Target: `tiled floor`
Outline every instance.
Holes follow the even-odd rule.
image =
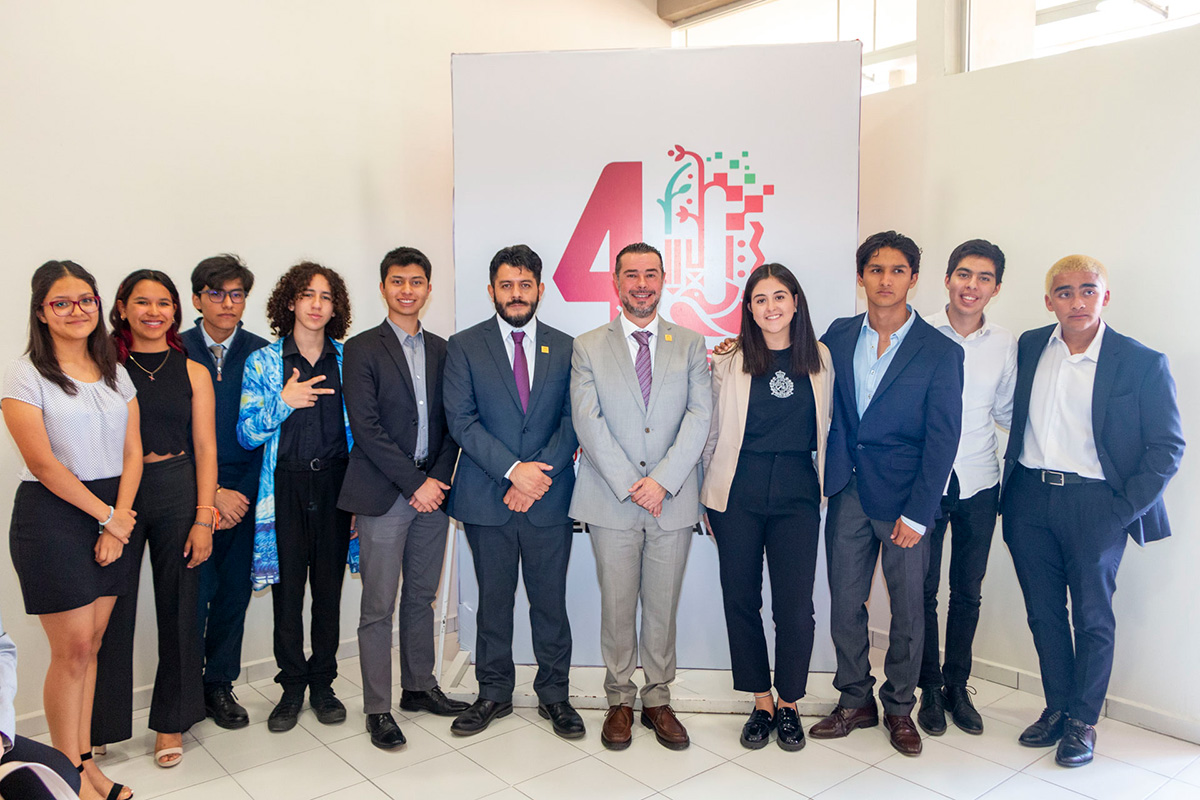
[[[952,727],[943,737],[926,738],[924,754],[914,759],[898,755],[888,744],[882,727],[857,731],[841,741],[810,742],[800,753],[786,753],[773,745],[758,751],[746,751],[738,743],[742,714],[683,714],[693,745],[682,753],[665,750],[639,725],[631,748],[621,752],[606,751],[598,741],[603,712],[584,710],[588,737],[571,743],[557,738],[533,708],[520,708],[476,737],[460,739],[450,735],[448,719],[393,711],[409,742],[405,748],[387,753],[372,747],[363,726],[356,662],[349,660],[335,686],[350,712],[342,726],[321,726],[307,709],[296,729],[283,735],[267,732],[265,721],[279,690],[269,681],[241,687],[237,694],[255,723],[240,731],[223,731],[207,720],[186,734],[184,763],[173,769],[157,769],[149,755],[154,738],[148,733],[114,748],[100,761],[109,776],[134,788],[138,800],[314,800],[424,800],[526,800],[670,798],[674,800],[808,798],[839,800],[950,798],[957,800],[1063,800],[1084,797],[1100,800],[1200,800],[1200,747],[1105,718],[1098,726],[1098,754],[1092,766],[1068,771],[1053,764],[1053,750],[1024,749],[1015,742],[1020,729],[1039,715],[1042,698],[992,683],[976,682],[976,702],[985,718],[985,734],[971,737]],[[730,694],[728,673],[682,671],[676,693],[718,691]],[[599,670],[577,669],[572,672],[573,687],[599,684]],[[833,698],[829,675],[812,675],[810,694]],[[519,679],[532,679],[532,670],[523,670]]]

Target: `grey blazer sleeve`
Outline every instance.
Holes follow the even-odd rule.
[[[617,499],[622,501],[630,495],[629,488],[642,477],[611,432],[600,406],[596,385],[596,377],[591,356],[586,345],[576,338],[573,346],[570,391],[573,423],[580,444]],[[703,436],[699,442],[703,446]]]

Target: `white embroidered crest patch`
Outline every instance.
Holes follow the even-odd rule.
[[[777,371],[769,383],[769,387],[773,396],[781,399],[789,397],[794,393],[794,382],[782,371]]]

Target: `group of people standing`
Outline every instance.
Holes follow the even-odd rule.
[[[741,334],[708,356],[703,337],[658,315],[665,277],[659,251],[641,242],[621,249],[611,275],[622,313],[576,340],[538,320],[542,263],[527,245],[505,247],[490,262],[487,289],[497,315],[444,340],[419,322],[431,290],[432,264],[414,247],[392,250],[379,265],[386,320],[341,344],[352,322],[348,291],[336,271],[305,261],[281,276],[267,304],[273,344],[242,328],[241,319],[255,276],[233,255],[205,259],[192,273],[192,303],[202,317],[183,334],[180,296],[165,273],[140,269],[120,283],[106,329],[95,279],[73,261],[49,261],[33,274],[29,350],[6,371],[2,412],[25,463],[9,539],[28,614],[38,614],[51,645],[43,696],[53,743],[82,774],[80,797],[126,800],[131,792],[106,778],[91,757],[93,747],[130,736],[133,622],[142,550],[150,544],[160,658],[150,713],[159,767],[180,763],[182,732],[208,714],[223,728],[245,727],[250,718],[233,693],[251,587],[271,586],[279,700],[267,721],[272,732],[294,728],[306,698],[320,723],[340,724],[347,713],[334,691],[341,591],[347,561],[361,569],[362,597],[358,635],[367,731],[385,750],[406,744],[392,713],[392,623],[399,612],[401,708],[454,717],[451,732],[468,737],[513,711],[513,602],[520,577],[529,596],[539,712],[562,738],[583,737],[585,724],[568,699],[572,640],[565,602],[573,520],[586,524],[596,557],[607,704],[600,740],[611,750],[629,747],[642,667],[640,720],[665,748],[685,749],[690,737],[670,706],[678,602],[690,543],[703,512],[717,545],[735,688],[755,695],[741,744],[799,750],[805,742],[795,703],[805,695],[814,631],[813,590],[823,503],[839,702],[809,735],[830,739],[879,722],[868,658],[867,601],[880,557],[892,607],[885,681],[879,692],[891,744],[909,756],[922,750],[910,713],[922,688],[918,725],[937,736],[950,718],[968,733],[983,731],[966,686],[990,541],[1001,508],[1040,661],[1048,708],[1020,739],[1027,746],[1057,746],[1060,765],[1088,763],[1113,660],[1113,583],[1127,533],[1141,543],[1170,534],[1161,498],[1184,450],[1172,383],[1164,357],[1111,330],[1099,318],[1109,296],[1104,265],[1083,255],[1063,258],[1047,274],[1046,304],[1060,323],[1016,338],[983,316],[1003,277],[1004,254],[988,241],[972,240],[953,251],[945,274],[950,303],[927,322],[906,301],[920,274],[920,249],[891,230],[868,238],[856,253],[867,313],[835,321],[818,341],[800,283],[787,267],[768,262],[750,272],[743,297]],[[433,600],[439,586],[449,517],[464,524],[479,587],[475,702],[446,697],[434,678]],[[946,529],[952,534],[945,657],[940,663],[936,603]],[[771,578],[775,641],[774,678],[761,619],[763,556]],[[1011,426],[1002,494],[995,428]],[[302,611],[306,589],[313,594],[308,656]]]

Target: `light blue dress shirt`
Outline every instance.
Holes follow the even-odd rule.
[[[418,413],[418,430],[413,456],[418,461],[428,456],[428,446],[429,424],[425,350],[422,327],[415,336],[407,333],[388,318],[387,321],[399,340],[412,378]]]
[[[2,620],[0,620],[0,753],[5,753],[12,747],[15,740],[15,700],[17,688],[17,651],[12,639],[4,629]]]

